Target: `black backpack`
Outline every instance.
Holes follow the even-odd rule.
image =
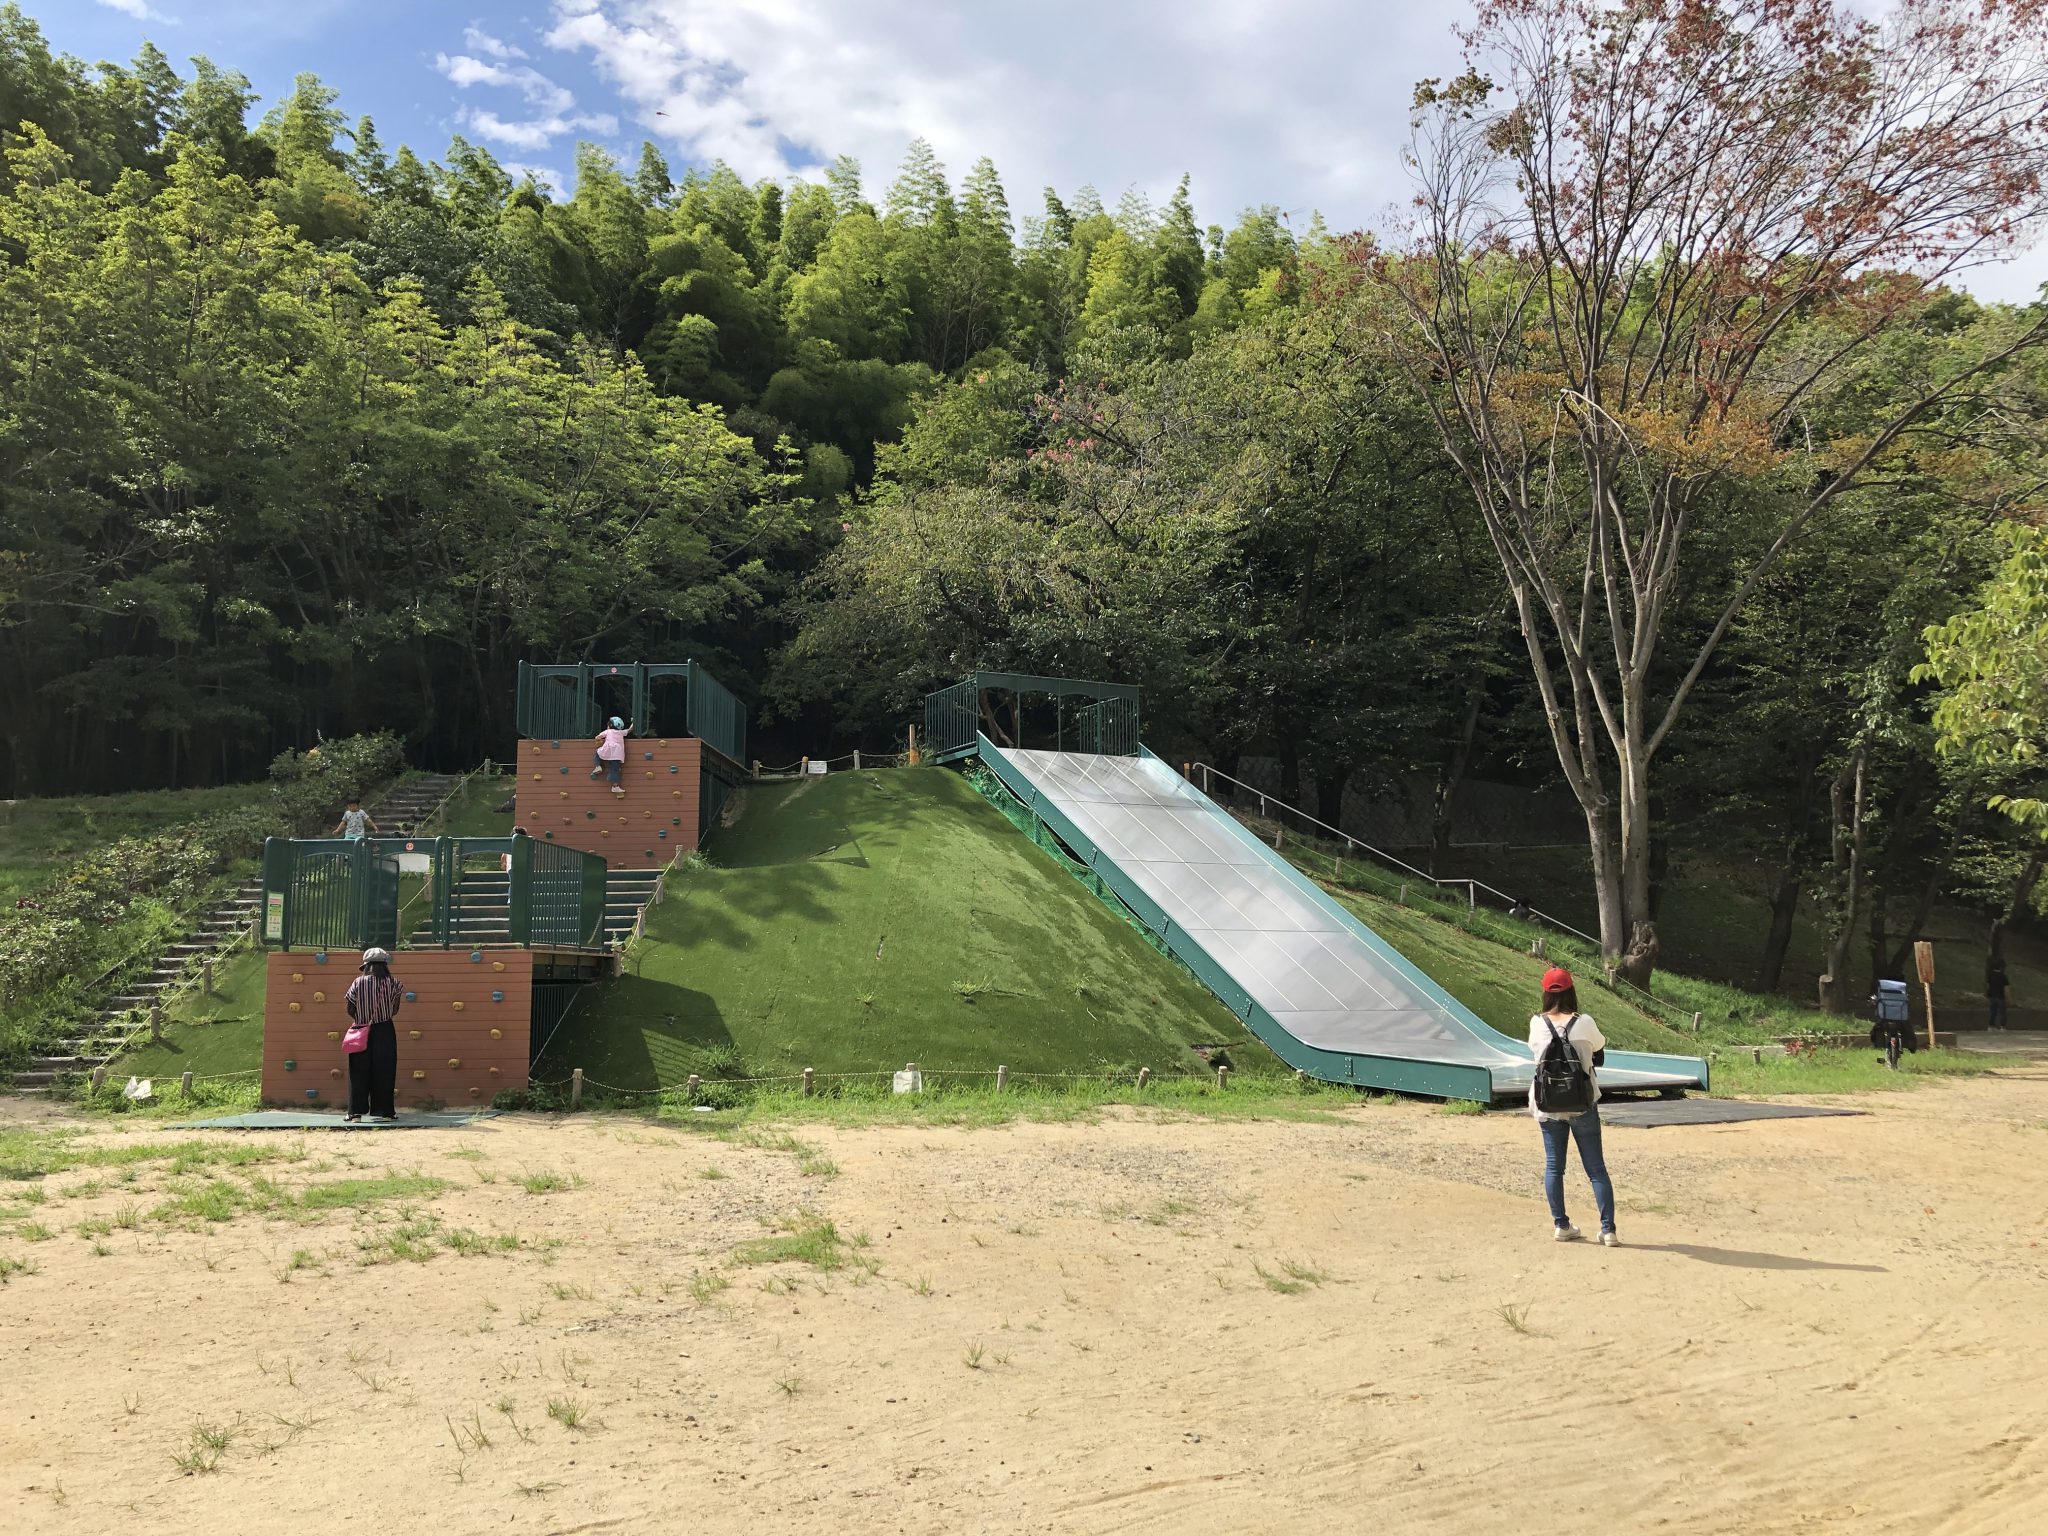
[[[1546,1018],[1551,1038],[1536,1060],[1534,1079],[1535,1109],[1544,1114],[1576,1114],[1590,1109],[1594,1103],[1592,1077],[1579,1052],[1569,1043],[1570,1030],[1577,1018],[1576,1013],[1565,1025],[1562,1034],[1553,1022]]]

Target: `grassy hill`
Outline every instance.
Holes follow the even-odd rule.
[[[954,772],[928,768],[856,773],[750,788],[735,823],[713,834],[707,867],[678,872],[623,975],[582,1000],[535,1072],[544,1081],[581,1066],[589,1079],[625,1089],[716,1076],[879,1071],[915,1058],[922,1068],[1058,1072],[1144,1065],[1159,1073],[1201,1069],[1190,1045],[1248,1043],[1246,1031],[1197,981],[1024,838]],[[1244,1051],[1245,1065],[1277,1066],[1263,1051]]]
[[[1204,1070],[1190,1046],[1226,1044],[1241,1071],[1281,1068],[1196,981],[949,769],[874,771],[750,788],[735,801],[701,864],[679,868],[621,976],[592,989],[549,1043],[534,1076],[550,1082],[581,1066],[590,1083],[635,1090],[722,1077],[881,1072],[915,1059],[924,1069],[1064,1073],[1146,1065],[1157,1074]],[[1895,1083],[1872,1058],[1754,1062],[1738,1046],[1830,1022],[1789,1002],[1665,972],[1652,999],[1639,1003],[1589,983],[1581,997],[1617,1046],[1684,1054],[1723,1051],[1714,1083],[1719,1093],[1828,1092]],[[1538,931],[1497,914],[1403,904],[1353,860],[1338,874],[1326,857],[1289,843],[1296,860],[1417,966],[1503,1033],[1521,1036],[1545,966],[1526,951]],[[132,1054],[117,1069],[161,1078],[246,1070],[261,1060],[261,956],[246,953],[220,975],[220,996],[180,1000],[163,1044]],[[481,802],[456,808],[462,832],[499,833],[509,821]],[[1917,1059],[1919,1073],[1980,1069],[1980,1058]],[[1560,956],[1591,975],[1590,956]],[[1705,1015],[1701,1035],[1690,1033],[1692,1011]]]

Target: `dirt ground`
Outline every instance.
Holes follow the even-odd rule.
[[[0,1247],[35,1264],[0,1288],[0,1528],[16,1532],[203,1531],[1177,1532],[1418,1530],[2014,1533],[2048,1526],[2048,1067],[2016,1061],[2006,1075],[1861,1100],[1867,1116],[1606,1133],[1628,1247],[1550,1242],[1534,1128],[1521,1116],[1456,1117],[1411,1104],[1346,1108],[1336,1124],[1104,1118],[975,1130],[796,1128],[797,1142],[613,1118],[509,1116],[463,1131],[244,1140],[294,1157],[213,1177],[267,1177],[285,1191],[386,1170],[446,1178],[444,1193],[293,1217],[255,1214],[183,1228],[148,1213],[206,1174],[78,1169],[45,1178],[48,1240]],[[769,1261],[746,1246],[812,1212],[807,1251],[837,1268]],[[518,1180],[546,1171],[569,1186],[531,1194]],[[1574,1172],[1573,1213],[1590,1224],[1591,1200]],[[81,1237],[95,1214],[136,1223]],[[160,1126],[95,1136],[164,1139]]]

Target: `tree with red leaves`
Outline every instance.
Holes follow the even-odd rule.
[[[1482,0],[1459,79],[1419,86],[1414,120],[1415,249],[1382,265],[1395,295],[1393,338],[1482,514],[1513,597],[1556,755],[1587,819],[1605,958],[1633,982],[1647,982],[1658,953],[1650,902],[1652,764],[1730,626],[1783,550],[1865,476],[1907,451],[1917,426],[1952,407],[2021,351],[2048,341],[2048,316],[2011,311],[1991,343],[1950,357],[1852,436],[1816,436],[1814,412],[1849,386],[1878,339],[1917,320],[1952,273],[2011,250],[2048,204],[2048,8],[2039,0],[1903,0],[1881,23],[1821,0]],[[1706,523],[1735,509],[1763,530],[1733,566],[1686,556]],[[1678,655],[1659,655],[1666,623],[1680,598],[1708,615]]]

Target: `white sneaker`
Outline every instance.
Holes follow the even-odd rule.
[[[1600,1234],[1599,1241],[1602,1246],[1613,1248],[1621,1246],[1618,1234],[1612,1231],[1605,1231]]]
[[[1554,1232],[1554,1240],[1558,1242],[1568,1242],[1581,1240],[1583,1233],[1574,1226],[1568,1223],[1555,1227]]]

